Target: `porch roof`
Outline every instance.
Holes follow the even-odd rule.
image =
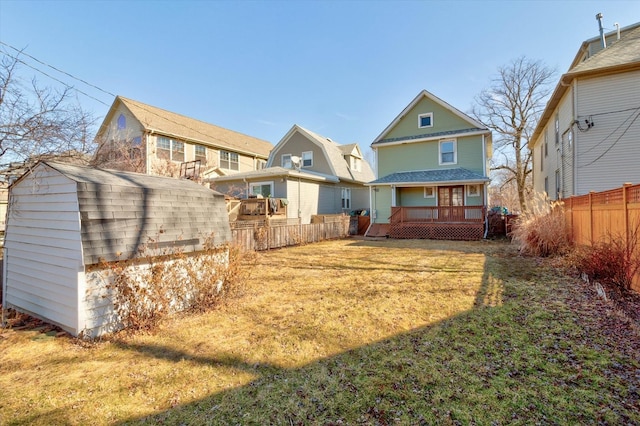
[[[463,168],[453,168],[451,169],[442,169],[415,171],[399,172],[393,173],[368,183],[369,186],[378,185],[419,185],[454,184],[471,183],[475,184],[480,183],[489,182],[489,178],[479,173]]]

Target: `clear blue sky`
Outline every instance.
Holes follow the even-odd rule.
[[[640,21],[640,1],[223,1],[27,1],[0,0],[0,40],[98,87],[114,93],[277,143],[294,123],[343,143],[359,142],[364,149],[423,88],[463,111],[470,111],[474,96],[488,85],[497,68],[520,56],[539,59],[560,72],[565,72],[583,40],[599,35],[595,13],[603,12],[605,28],[612,30],[616,21],[623,27]],[[111,106],[113,97],[27,59],[22,59]],[[80,103],[102,120],[109,107],[78,93]],[[40,83],[59,88],[62,84],[38,74]],[[37,72],[22,66],[22,75],[29,78]],[[0,52],[15,53],[1,45]]]

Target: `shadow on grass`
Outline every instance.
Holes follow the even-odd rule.
[[[522,282],[507,282],[504,274],[514,270],[536,268],[531,260],[514,261],[499,255],[487,257],[482,284],[476,296],[474,308],[449,319],[311,363],[302,367],[289,369],[267,364],[246,363],[241,357],[221,355],[214,357],[195,355],[165,347],[122,343],[121,348],[149,357],[175,361],[187,360],[208,365],[219,365],[253,373],[258,378],[240,387],[223,391],[146,417],[129,419],[120,424],[265,424],[282,425],[315,424],[441,424],[620,423],[640,421],[637,411],[616,408],[614,402],[625,398],[619,384],[598,381],[612,361],[610,353],[599,360],[589,345],[590,339],[561,304],[546,304],[544,300],[528,300],[517,296],[528,293],[520,288],[547,285],[525,280],[536,273],[522,273]],[[567,345],[572,356],[567,358]]]

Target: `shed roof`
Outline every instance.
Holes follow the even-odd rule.
[[[97,263],[101,260],[109,261],[132,258],[152,253],[140,252],[146,247],[153,248],[159,251],[176,248],[186,252],[201,250],[207,238],[212,236],[214,245],[230,242],[231,234],[223,194],[211,190],[192,181],[120,171],[99,169],[61,163],[47,162],[41,164],[58,172],[77,183],[84,263],[88,265]]]
[[[450,169],[443,169],[401,172],[393,173],[373,181],[368,185],[396,185],[403,184],[418,185],[433,184],[470,183],[480,183],[489,182],[488,178],[479,173],[474,172],[464,168],[454,168]]]
[[[117,96],[106,117],[97,135],[105,131],[107,126],[116,110],[119,103],[123,104],[147,131],[194,142],[202,143],[229,150],[256,156],[266,159],[273,146],[270,142],[195,119],[121,96]]]

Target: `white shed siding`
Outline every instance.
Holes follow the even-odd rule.
[[[640,156],[640,118],[638,120],[640,92],[640,70],[616,75],[580,80],[578,84],[577,118],[583,122],[590,117],[595,125],[586,132],[580,132],[576,155],[577,194],[584,194],[590,191],[599,191],[615,188],[626,182],[640,183],[640,169],[637,161]]]
[[[80,229],[80,220],[75,182],[44,166],[40,165],[12,187],[5,245],[6,269],[5,268],[6,292],[5,296],[8,306],[15,306],[59,325],[64,329],[73,333],[77,332],[78,322],[78,294],[77,283],[78,275],[83,269]]]

